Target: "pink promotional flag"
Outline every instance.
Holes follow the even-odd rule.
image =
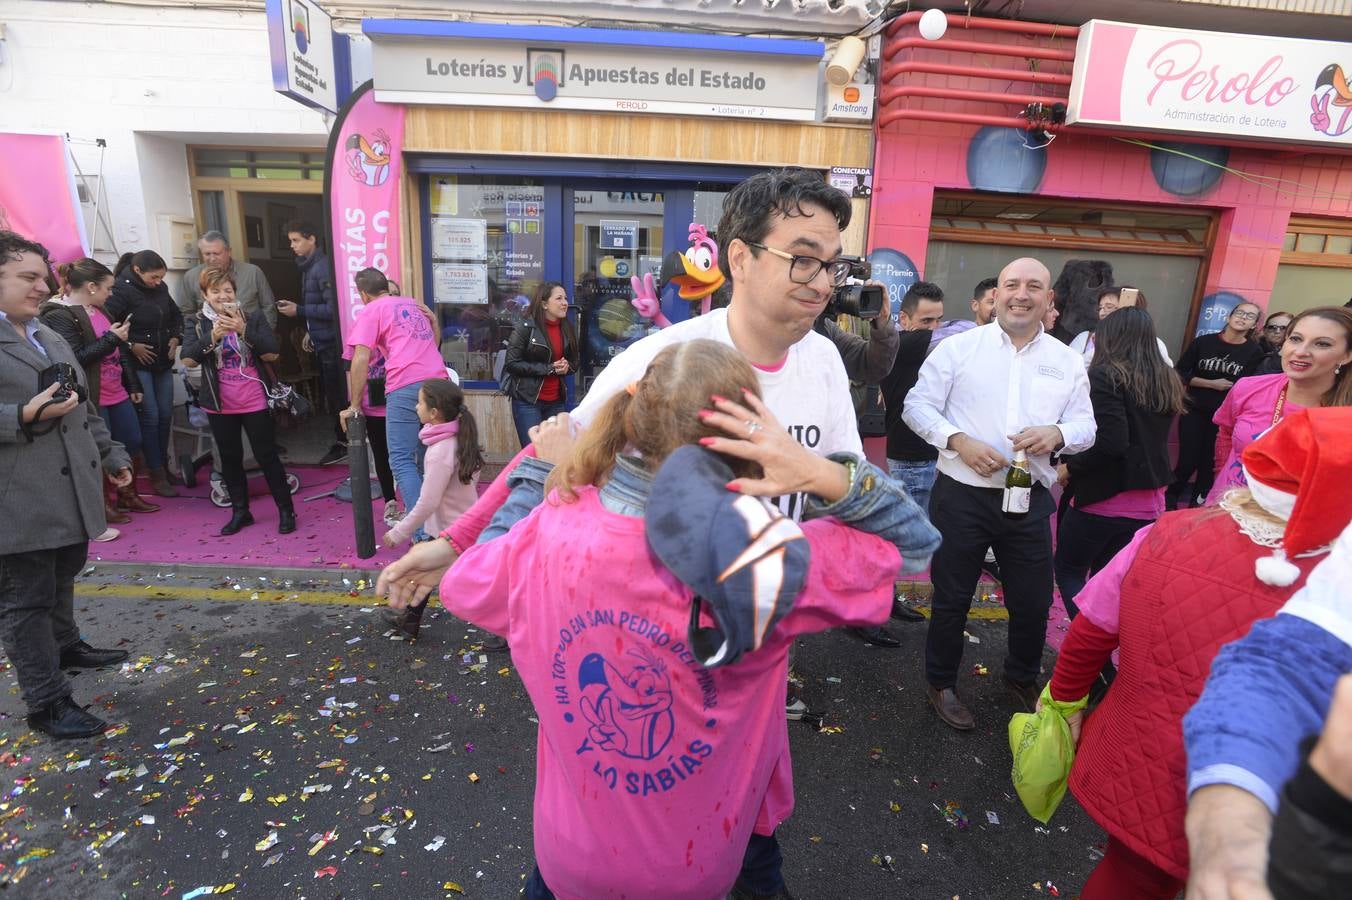
[[[346,336],[362,303],[352,279],[363,268],[376,267],[392,280],[402,282],[400,257],[401,225],[400,191],[405,108],[401,105],[377,103],[369,83],[353,93],[331,135],[326,174],[331,241],[330,247],[342,334]]]
[[[0,229],[14,231],[47,247],[54,262],[72,261],[87,255],[82,216],[68,164],[65,141],[61,136],[6,133],[0,135],[0,209]]]

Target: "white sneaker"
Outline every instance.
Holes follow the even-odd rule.
[[[92,539],[96,542],[109,542],[117,539],[120,535],[120,531],[116,528],[108,527],[105,531]]]
[[[786,718],[791,721],[800,721],[808,711],[807,704],[800,698],[792,698],[787,700],[786,705]]]
[[[386,526],[392,528],[400,522],[404,517],[405,513],[400,508],[397,500],[391,500],[386,502],[383,513],[383,520]]]

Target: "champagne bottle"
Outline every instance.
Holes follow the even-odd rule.
[[[1015,518],[1027,515],[1030,509],[1033,482],[1025,451],[1017,450],[1012,466],[1007,470],[1002,506],[1005,516]]]

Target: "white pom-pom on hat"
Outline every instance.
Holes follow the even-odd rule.
[[[1301,572],[1299,568],[1288,560],[1283,550],[1277,548],[1272,555],[1258,558],[1255,562],[1255,573],[1259,580],[1266,584],[1277,587],[1286,587],[1292,585],[1300,576]]]

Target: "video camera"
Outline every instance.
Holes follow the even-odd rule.
[[[869,320],[878,318],[887,307],[887,292],[883,286],[864,284],[872,276],[871,263],[860,257],[842,255],[841,259],[847,260],[852,266],[846,283],[835,289],[824,311],[827,316],[849,315]]]

